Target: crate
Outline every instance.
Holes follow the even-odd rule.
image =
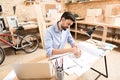
[[[106,5],[105,13],[105,17],[116,16],[120,15],[120,4],[109,4],[111,5]]]
[[[87,9],[85,20],[85,21],[90,22],[102,22],[103,20],[102,9],[98,8],[93,8],[95,9]]]
[[[103,22],[103,16],[86,16],[85,19],[85,21],[90,22]]]
[[[102,14],[102,9],[100,8],[95,8],[91,9],[87,9],[86,14],[86,16],[101,16]]]
[[[120,26],[120,16],[111,16],[109,17],[105,17],[105,23],[106,23],[116,26]]]

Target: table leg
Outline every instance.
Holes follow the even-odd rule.
[[[106,73],[105,74],[93,68],[91,68],[92,70],[98,73],[100,74],[96,77],[96,79],[94,80],[97,80],[101,75],[107,78],[108,78],[108,74],[107,61],[106,56],[104,56],[105,68]]]

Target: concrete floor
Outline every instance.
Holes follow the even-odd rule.
[[[36,51],[30,54],[27,54],[22,51],[17,51],[17,55],[14,55],[13,51],[9,49],[7,49],[6,51],[5,49],[7,56],[6,54],[6,58],[3,64],[1,65],[0,66],[0,80],[4,80],[3,79],[11,70],[12,69],[11,64],[16,63],[21,63],[29,61],[33,59],[38,56],[42,56],[40,55],[45,54],[45,50],[41,49],[39,49]],[[120,60],[119,62],[120,58],[120,48],[119,48],[117,49],[116,49],[112,51],[108,54],[107,53],[107,58],[108,66],[109,76],[108,78],[104,78],[102,75],[98,80],[119,80],[120,78]],[[76,80],[94,80],[98,74],[98,73],[95,72],[91,70],[90,70],[85,73],[78,79]],[[99,60],[99,62],[93,67],[95,68],[101,71],[101,72],[105,72],[104,69],[104,67],[103,60]]]

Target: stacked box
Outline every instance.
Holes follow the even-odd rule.
[[[106,23],[116,26],[120,26],[120,16],[111,16],[109,17],[105,17],[105,23]]]
[[[85,16],[85,21],[92,22],[102,22],[103,20],[102,9],[87,9],[86,18]]]
[[[105,23],[112,24],[110,25],[120,26],[120,4],[109,4],[111,5],[106,5],[105,16]]]

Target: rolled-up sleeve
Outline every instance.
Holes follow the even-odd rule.
[[[52,56],[52,52],[53,46],[52,48],[53,43],[52,38],[50,37],[52,37],[49,31],[47,30],[46,29],[45,38],[45,42],[44,40],[46,52],[48,56]]]

